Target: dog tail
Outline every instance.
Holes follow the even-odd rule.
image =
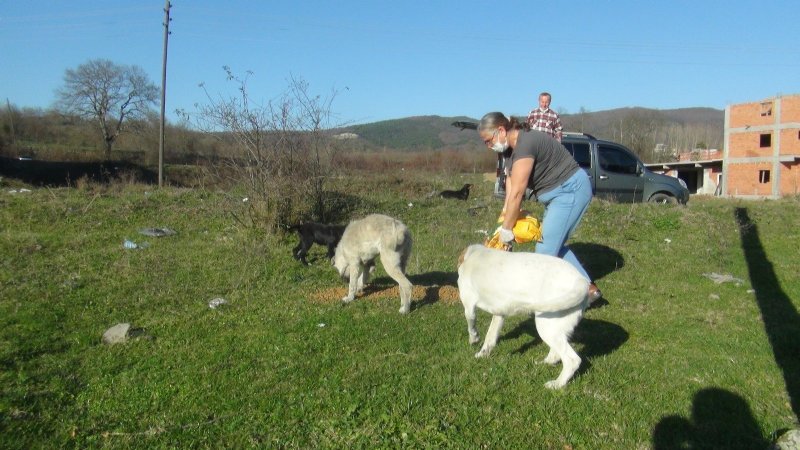
[[[411,234],[408,228],[401,222],[395,219],[392,224],[393,228],[393,247],[399,251],[400,255],[400,263],[401,269],[405,274],[405,269],[411,252],[412,242]]]

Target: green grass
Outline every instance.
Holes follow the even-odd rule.
[[[223,211],[244,207],[240,199],[210,191],[132,186],[121,189],[35,189],[29,193],[0,192],[0,448],[151,448],[587,448],[764,448],[778,430],[796,426],[800,372],[798,357],[800,286],[796,254],[800,244],[798,199],[751,201],[693,198],[687,207],[593,203],[571,244],[604,291],[609,304],[588,310],[572,341],[585,362],[575,378],[560,392],[542,387],[560,369],[533,364],[548,352],[529,317],[509,318],[491,358],[475,360],[460,305],[431,296],[416,298],[411,315],[400,316],[398,297],[359,299],[348,305],[319,300],[318,293],[345,287],[318,247],[312,249],[312,267],[304,267],[290,257],[296,236],[271,237],[241,226]],[[342,211],[354,217],[377,211],[402,219],[411,230],[415,241],[408,273],[417,284],[455,285],[455,260],[464,246],[482,240],[476,230],[493,228],[501,203],[490,198],[491,185],[476,175],[423,178],[399,175],[380,177],[380,189],[370,180],[350,180],[335,188],[351,207]],[[102,332],[118,322],[131,322],[153,337],[111,347],[99,343]],[[476,183],[475,195],[467,203],[426,197],[428,192],[465,183]],[[174,237],[148,238],[137,233],[140,228],[161,226],[179,231]],[[715,272],[741,278],[745,282],[716,284],[702,274]],[[123,250],[124,238],[150,245],[143,250]],[[393,285],[379,266],[374,283],[383,288]],[[206,304],[215,296],[229,302],[215,311]],[[479,314],[479,328],[483,336],[490,316]],[[485,204],[474,216],[466,209]],[[526,205],[540,216],[541,205]]]

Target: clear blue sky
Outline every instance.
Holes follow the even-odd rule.
[[[176,121],[175,108],[192,111],[196,102],[204,102],[201,81],[213,95],[235,95],[234,86],[225,81],[224,65],[243,76],[248,70],[250,97],[265,103],[287,89],[290,76],[308,81],[310,93],[326,96],[339,91],[332,104],[335,123],[363,123],[418,115],[469,116],[476,118],[491,110],[522,115],[535,106],[540,90],[552,92],[554,109],[572,113],[582,108],[592,111],[634,106],[664,109],[701,106],[722,109],[729,104],[754,101],[777,95],[800,93],[800,30],[797,1],[550,1],[412,1],[232,1],[172,0],[166,107],[170,121]],[[51,107],[65,71],[96,57],[143,68],[157,86],[161,82],[164,1],[0,0],[0,99],[21,107]]]

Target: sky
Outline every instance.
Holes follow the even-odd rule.
[[[552,107],[563,114],[629,107],[664,109],[703,107],[722,109],[729,105],[800,93],[800,33],[796,0],[792,1],[557,1],[367,1],[171,0],[167,67],[166,108],[168,121],[179,122],[178,109],[194,114],[198,104],[209,104],[205,91],[214,98],[235,97],[237,85],[227,80],[223,65],[246,80],[249,97],[259,106],[278,100],[294,79],[307,83],[307,93],[330,102],[330,125],[356,124],[423,115],[479,117],[493,110],[521,116],[536,106],[539,91],[552,93]],[[0,100],[19,108],[52,108],[66,71],[94,59],[107,59],[117,64],[140,66],[157,86],[161,85],[165,0],[0,0]]]

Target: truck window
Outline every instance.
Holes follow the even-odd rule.
[[[573,143],[573,157],[578,163],[581,168],[591,168],[591,158],[590,147],[588,143]]]
[[[616,147],[602,144],[598,146],[598,155],[600,167],[605,171],[625,174],[636,175],[638,168],[638,160],[632,155],[623,149]]]
[[[571,143],[567,142],[562,144],[569,152],[577,162],[581,168],[587,169],[591,167],[591,159],[590,148],[588,143]]]

